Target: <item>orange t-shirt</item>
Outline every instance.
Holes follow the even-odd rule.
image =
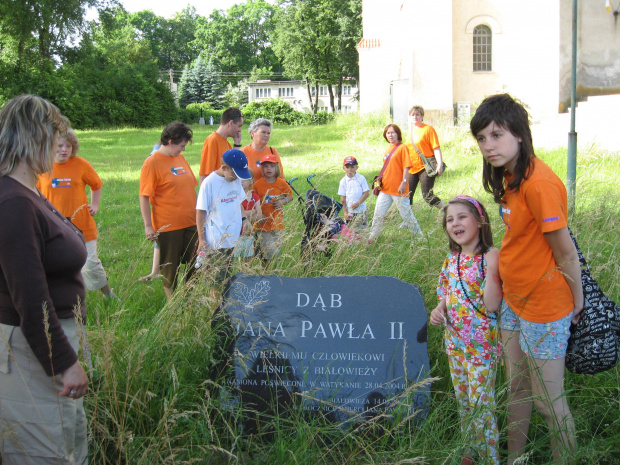
[[[71,157],[64,163],[54,163],[51,173],[45,173],[39,176],[37,186],[41,192],[58,210],[64,216],[70,218],[74,225],[82,231],[86,242],[98,238],[96,223],[88,209],[88,200],[86,192],[86,186],[90,186],[91,192],[101,189],[103,183],[91,164],[81,157]]]
[[[411,174],[415,174],[420,172],[425,169],[424,165],[422,161],[411,143],[406,143],[407,148],[408,148],[412,165],[408,172]]]
[[[195,176],[183,155],[176,157],[167,156],[159,152],[156,152],[145,160],[142,169],[140,179],[140,195],[149,197],[152,208],[151,218],[154,229],[158,231],[163,228],[162,233],[187,228],[196,225],[196,197],[195,188],[198,184]]]
[[[262,178],[262,172],[260,168],[260,161],[264,156],[268,154],[274,154],[277,158],[281,173],[280,177],[284,178],[284,173],[282,164],[281,159],[276,149],[272,147],[267,147],[262,151],[256,151],[249,145],[241,149],[245,154],[247,158],[249,168],[252,169],[255,181]]]
[[[284,230],[283,218],[283,214],[282,210],[276,210],[272,203],[274,197],[284,194],[288,197],[292,192],[291,188],[283,178],[278,178],[272,183],[268,183],[263,177],[254,183],[253,187],[253,191],[257,193],[261,200],[261,210],[266,219],[260,220],[253,225],[255,230],[263,231]]]
[[[404,169],[412,166],[409,151],[405,144],[401,144],[394,152],[384,172],[382,182],[382,191],[386,194],[400,196],[408,196],[408,192],[401,194],[397,192],[402,182],[403,178]],[[394,145],[390,145],[383,158],[383,163],[394,147]]]
[[[207,176],[212,172],[217,170],[221,165],[221,160],[223,153],[232,148],[228,140],[223,137],[215,131],[205,139],[201,154],[201,160],[200,164],[199,175],[203,176]]]
[[[415,144],[425,157],[429,158],[434,156],[434,149],[440,148],[440,146],[437,134],[433,127],[423,123],[419,126],[412,125],[412,128],[410,136]],[[410,154],[413,165],[409,172],[409,173],[414,174],[424,169],[423,163],[419,156],[413,147],[413,144],[408,144],[410,150]]]
[[[552,251],[543,234],[567,227],[567,194],[564,184],[552,170],[538,158],[533,158],[534,168],[530,176],[521,184],[518,192],[510,191],[505,194],[504,199],[506,203],[500,206],[500,214],[505,224],[506,230],[500,252],[499,271],[502,279],[505,298],[510,306],[518,315],[531,322],[542,323],[554,321],[566,316],[573,310],[573,300],[571,291],[565,278],[558,270]],[[510,181],[511,175],[507,174],[506,182]]]

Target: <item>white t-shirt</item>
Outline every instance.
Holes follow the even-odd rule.
[[[369,187],[366,178],[357,172],[353,178],[346,175],[342,178],[339,184],[338,195],[346,197],[347,211],[352,214],[364,213],[367,209],[365,200],[357,209],[352,209],[351,205],[359,200],[362,196],[364,192],[369,191]]]
[[[206,215],[205,228],[206,244],[207,248],[213,249],[234,247],[240,235],[242,224],[241,204],[246,195],[239,179],[229,182],[223,177],[212,171],[201,184],[197,200],[196,209],[205,211]]]

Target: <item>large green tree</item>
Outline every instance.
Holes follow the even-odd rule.
[[[47,60],[56,55],[62,55],[67,40],[70,36],[80,32],[84,24],[84,16],[87,8],[102,5],[100,0],[1,0],[0,5],[0,27],[3,49],[6,50],[5,45],[10,44],[8,48],[13,52],[17,64],[21,64],[29,58],[35,60]]]
[[[206,62],[202,57],[198,57],[191,67],[186,66],[183,71],[179,88],[179,104],[184,107],[191,103],[201,103],[206,102],[214,109],[221,109],[224,90],[223,89],[220,69],[213,59]]]
[[[196,25],[198,16],[194,7],[189,6],[180,13],[176,13],[173,18],[168,19],[155,15],[152,11],[147,10],[130,14],[127,19],[137,32],[139,39],[146,41],[157,61],[159,69],[181,69],[195,60],[198,55],[198,50],[194,42]]]
[[[77,128],[120,126],[151,127],[162,125],[176,118],[177,112],[173,96],[166,83],[159,81],[159,73],[156,60],[153,56],[147,41],[138,38],[132,25],[126,21],[121,7],[100,12],[100,22],[92,22],[89,30],[84,36],[79,48],[67,62],[58,68],[48,81],[46,92],[50,95],[44,95],[58,105]]]
[[[234,5],[226,11],[222,10],[214,10],[208,18],[198,17],[197,21],[195,45],[200,49],[202,54],[206,59],[215,58],[224,73],[247,73],[257,68],[261,68],[275,72],[282,72],[282,67],[271,46],[271,38],[275,26],[274,17],[277,8],[263,0],[246,0],[245,3]],[[227,81],[238,82],[238,77],[232,76]]]
[[[274,37],[274,51],[282,59],[286,75],[291,78],[306,80],[308,95],[312,103],[313,111],[317,109],[319,83],[328,85],[331,109],[335,112],[335,98],[332,86],[337,86],[339,99],[341,102],[342,80],[348,77],[357,78],[358,72],[356,46],[361,37],[361,0],[292,0],[282,2],[276,18],[276,27]],[[315,89],[313,103],[311,87]]]
[[[55,67],[64,60],[71,49],[71,43],[78,40],[86,24],[84,18],[87,9],[92,7],[101,8],[115,4],[117,0],[0,0],[0,92],[6,97],[18,93],[31,91],[31,86],[38,80],[53,72]]]

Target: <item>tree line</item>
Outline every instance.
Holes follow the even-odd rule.
[[[313,109],[316,113],[319,83],[329,86],[331,108],[342,87],[343,78],[358,78],[358,70],[356,46],[361,37],[361,0],[280,0],[276,6],[261,0],[246,0],[225,10],[215,10],[207,17],[198,15],[194,7],[188,7],[167,19],[148,11],[128,13],[118,0],[32,0],[26,1],[0,0],[0,106],[17,94],[28,93],[37,94],[55,103],[77,128],[130,127],[154,127],[178,118],[189,103],[206,104],[215,109],[230,105],[242,105],[247,102],[247,80],[278,78],[306,80],[308,97],[315,86]],[[168,84],[161,79],[163,70],[183,70],[179,85],[179,101],[175,101]],[[86,14],[89,9],[98,11],[98,19],[87,21]]]

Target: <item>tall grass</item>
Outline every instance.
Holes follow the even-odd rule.
[[[221,393],[221,380],[214,375],[221,343],[211,323],[217,304],[210,296],[208,285],[199,277],[166,302],[160,282],[143,283],[136,280],[150,271],[153,246],[145,239],[138,201],[138,182],[141,165],[160,133],[157,129],[80,132],[81,155],[91,162],[104,180],[102,206],[96,218],[100,232],[99,251],[112,284],[123,303],[105,304],[98,293],[87,293],[88,331],[95,372],[86,404],[89,421],[91,464],[207,463],[212,464],[362,464],[457,463],[467,440],[460,435],[459,421],[442,342],[442,329],[430,328],[428,348],[433,375],[440,379],[433,384],[431,408],[424,424],[403,418],[345,429],[316,418],[306,418],[301,411],[268,421],[261,435],[245,435],[239,426],[241,412],[227,405]],[[281,259],[265,272],[290,277],[346,275],[389,275],[420,286],[428,308],[434,308],[436,279],[448,247],[438,211],[427,206],[416,192],[413,208],[425,234],[423,239],[413,241],[408,231],[397,229],[401,218],[388,217],[383,235],[373,245],[337,246],[331,259],[300,260],[300,243],[303,227],[300,209],[295,201],[285,208],[286,239]],[[304,180],[308,174],[317,174],[313,181],[321,193],[336,196],[343,158],[351,154],[359,160],[359,171],[370,180],[379,171],[386,144],[381,135],[387,117],[381,114],[368,116],[346,115],[327,126],[275,127],[271,143],[282,154],[286,177],[298,176],[301,194],[309,187]],[[618,239],[620,157],[615,153],[602,153],[592,148],[579,155],[576,210],[570,222],[597,280],[610,297],[620,302],[620,265]],[[594,377],[567,375],[569,403],[575,416],[579,446],[576,454],[582,463],[611,464],[620,462],[617,458],[620,445],[620,373],[615,369]],[[463,128],[437,127],[448,169],[436,184],[435,193],[445,200],[463,192],[478,197],[489,208],[496,244],[500,243],[503,227],[490,196],[482,191],[479,151]],[[550,464],[549,433],[541,417],[533,416],[529,464]],[[194,127],[194,142],[184,154],[197,174],[202,142],[213,128]],[[566,151],[538,148],[536,153],[562,177],[566,171]],[[506,380],[501,368],[498,382],[499,416],[504,450]],[[238,264],[238,270],[253,273],[263,272],[258,262]],[[369,211],[373,211],[374,199],[370,198]]]

